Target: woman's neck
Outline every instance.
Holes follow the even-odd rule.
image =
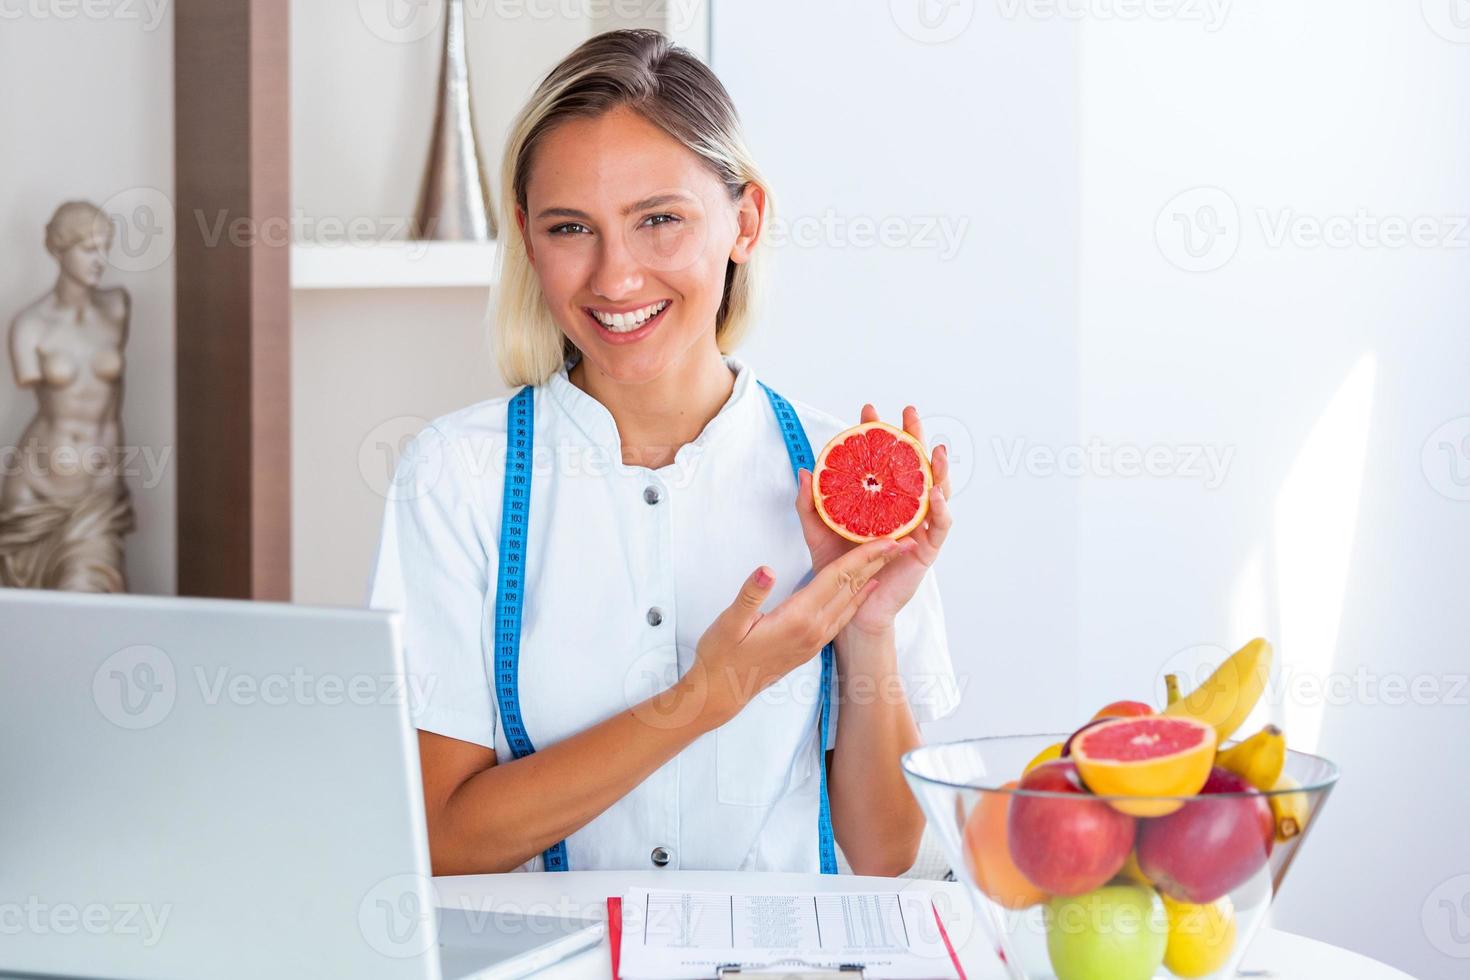
[[[59,276],[53,291],[57,303],[61,308],[76,311],[79,319],[90,303],[92,291],[86,284],[63,273]]]
[[[649,382],[634,385],[618,383],[581,357],[568,374],[570,381],[606,407],[615,421],[620,440],[623,464],[657,469],[672,462],[679,448],[695,439],[729,399],[735,379],[712,339],[710,343],[690,350],[683,359]]]

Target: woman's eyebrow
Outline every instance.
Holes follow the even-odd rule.
[[[686,202],[693,200],[686,194],[675,192],[654,195],[626,206],[622,210],[622,214],[626,216],[638,211],[678,202]],[[561,207],[549,207],[538,213],[537,220],[553,217],[565,217],[591,221],[591,215],[576,209]]]

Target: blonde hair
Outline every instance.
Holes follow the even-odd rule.
[[[552,318],[521,236],[515,210],[527,210],[526,188],[537,145],[553,128],[571,119],[594,118],[614,108],[628,107],[702,158],[735,201],[750,183],[765,191],[766,223],[773,217],[773,199],[745,144],[737,112],[725,88],[705,64],[656,30],[627,29],[604,32],[584,42],[544,78],[511,126],[501,166],[500,271],[494,321],[498,365],[505,382],[512,387],[541,384],[558,371],[575,349]],[[746,263],[727,262],[722,300],[716,318],[716,339],[722,353],[733,352],[751,324],[765,275],[764,235]]]

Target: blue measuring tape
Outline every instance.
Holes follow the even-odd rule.
[[[534,753],[534,747],[525,728],[520,708],[518,676],[524,588],[526,542],[529,529],[534,422],[533,387],[525,387],[508,402],[508,436],[503,492],[495,617],[494,681],[501,722],[515,760]],[[829,725],[831,681],[835,667],[835,651],[829,642],[821,652],[821,704],[819,714],[819,744],[820,797],[818,819],[820,867],[823,874],[838,873],[828,794],[825,749]],[[798,418],[788,402],[764,383],[760,383],[774,410],[795,477],[801,468],[812,469],[815,463],[810,444]],[[542,852],[546,871],[569,871],[565,839]]]
[[[495,685],[501,721],[514,759],[534,754],[535,749],[526,730],[520,709],[519,686],[519,660],[524,590],[526,539],[529,531],[534,425],[534,391],[530,386],[524,388],[508,403],[508,436],[503,491],[495,622]],[[542,853],[546,871],[569,870],[565,840],[554,844]]]
[[[835,653],[833,644],[829,642],[821,650],[821,703],[819,713],[818,763],[820,775],[820,794],[818,820],[820,867],[822,874],[838,874],[827,781],[826,748],[829,723],[831,682],[835,666]],[[809,441],[795,412],[787,401],[764,383],[759,383],[771,404],[786,447],[794,477],[799,480],[799,470],[804,468],[811,472],[814,468],[814,458]]]

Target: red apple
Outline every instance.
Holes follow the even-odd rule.
[[[1053,897],[1084,894],[1106,883],[1123,867],[1133,846],[1136,820],[1087,793],[1073,762],[1061,759],[1040,766],[1023,776],[1018,789],[1058,794],[1054,796],[1028,796],[1021,792],[1013,798],[1008,816],[1007,833],[1011,856],[1018,869],[1035,886]]]
[[[1164,893],[1175,900],[1195,904],[1208,904],[1224,896],[1256,874],[1269,858],[1274,840],[1274,820],[1267,799],[1239,775],[1216,766],[1199,795],[1236,794],[1215,799],[1194,799],[1172,814],[1143,822],[1138,835],[1138,858],[1141,871]]]
[[[1156,713],[1152,706],[1144,702],[1129,700],[1120,700],[1107,705],[1101,709],[1093,716],[1093,720],[1109,718],[1134,717],[1141,717],[1150,716]]]

